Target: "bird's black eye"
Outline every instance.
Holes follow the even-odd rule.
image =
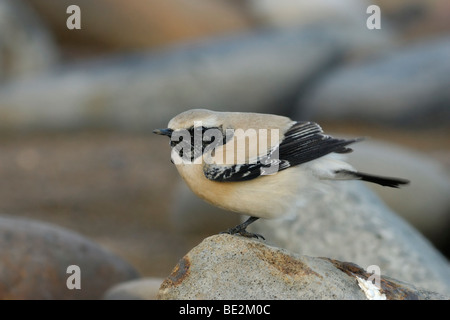
[[[212,127],[210,128],[202,126],[193,126],[185,131],[186,135],[177,135],[176,132],[171,136],[177,138],[177,141],[171,141],[171,148],[176,147],[180,157],[193,160],[202,155],[206,150],[210,152],[214,152],[213,148],[215,148],[218,144],[216,141],[220,142],[224,140],[221,128],[217,127]]]

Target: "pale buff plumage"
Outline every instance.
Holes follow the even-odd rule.
[[[197,196],[214,205],[235,212],[263,218],[276,218],[288,213],[295,209],[296,203],[302,202],[301,196],[302,190],[306,190],[311,184],[311,180],[319,178],[313,174],[317,171],[324,177],[332,177],[331,170],[326,170],[324,162],[330,163],[333,167],[351,169],[350,165],[331,158],[322,160],[312,166],[300,166],[293,170],[285,170],[273,175],[262,176],[256,179],[239,182],[218,182],[207,179],[204,174],[203,166],[208,165],[203,161],[199,164],[185,163],[180,159],[178,153],[173,151],[171,155],[173,163],[179,163],[176,167],[180,175],[189,187]],[[201,122],[205,126],[212,127],[220,125],[224,128],[249,130],[247,129],[256,129],[279,130],[278,140],[267,142],[267,150],[258,150],[258,154],[265,154],[269,149],[283,140],[284,134],[294,122],[286,117],[268,114],[219,112],[200,109],[194,109],[182,113],[169,121],[168,128],[174,130],[192,127],[195,121]],[[234,149],[233,164],[237,164],[236,155],[240,153],[246,154],[245,161],[249,161],[247,154],[255,154],[247,148],[259,145],[254,143],[240,144],[235,139],[234,144],[248,149]],[[226,145],[216,149],[216,155],[223,152],[226,159]],[[293,202],[293,195],[298,201]],[[270,140],[270,133],[266,136]],[[226,162],[225,166],[231,164]],[[219,156],[215,158],[223,158]]]

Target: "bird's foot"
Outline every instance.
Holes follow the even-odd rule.
[[[248,232],[245,228],[239,228],[240,226],[241,225],[234,227],[220,233],[221,234],[225,234],[236,235],[236,234],[240,235],[244,237],[250,238],[254,238],[258,239],[261,238],[262,240],[266,240],[265,239],[262,235],[255,233]]]
[[[254,233],[249,233],[251,232],[246,231],[246,229],[250,224],[259,219],[260,218],[254,217],[249,217],[245,222],[241,224],[227,230],[228,231],[221,232],[222,235],[223,233],[233,235],[238,234],[245,237],[251,238],[255,238],[259,239],[260,238],[264,240],[266,239],[262,236],[262,235]]]

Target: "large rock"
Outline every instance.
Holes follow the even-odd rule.
[[[400,192],[374,184],[366,184],[377,193],[386,204],[421,232],[438,247],[444,247],[449,240],[448,231],[450,224],[450,174],[443,165],[426,154],[397,145],[371,139],[366,141],[353,145],[354,152],[348,156],[348,162],[363,172],[372,172],[382,175],[403,177],[410,180],[411,184],[404,188]]]
[[[298,117],[314,120],[358,119],[370,122],[422,126],[448,125],[450,117],[450,94],[449,87],[450,61],[448,57],[450,50],[450,37],[441,37],[405,46],[397,50],[352,64],[344,65],[331,72],[315,84],[307,95],[302,95],[299,101]]]
[[[21,78],[37,74],[51,68],[57,63],[59,54],[51,36],[44,24],[35,12],[25,3],[21,0],[4,0],[0,2],[0,83],[13,79]]]
[[[325,258],[314,258],[291,253],[285,250],[267,245],[256,240],[252,240],[238,236],[224,235],[217,235],[206,239],[183,257],[162,284],[158,295],[158,299],[224,299],[235,300],[286,299],[387,299],[391,300],[402,299],[445,299],[444,296],[415,287],[380,275],[379,282],[380,288],[376,286],[377,282],[369,279],[372,275],[356,265]]]
[[[52,225],[40,222],[3,216],[0,220],[0,299],[99,299],[109,287],[117,283],[136,278],[138,274],[133,267],[118,257],[91,241],[71,231]],[[68,267],[74,265],[79,266],[81,289],[69,289],[67,285],[68,280],[73,285],[76,281],[68,278],[77,273]]]
[[[295,215],[281,219],[271,220],[261,220],[252,224],[249,229],[253,232],[259,233],[278,246],[290,251],[312,256],[323,256],[344,261],[350,261],[365,267],[376,264],[381,269],[381,273],[394,278],[411,283],[429,290],[446,294],[450,293],[450,265],[444,256],[433,247],[427,239],[392,211],[370,190],[361,181],[324,181],[320,186],[310,185],[312,189],[319,187],[320,191],[310,193],[308,201]],[[390,189],[400,199],[404,189]]]
[[[193,107],[205,107],[216,110],[237,111],[250,111],[288,113],[294,105],[299,90],[340,59],[341,55],[350,49],[346,37],[327,26],[313,26],[309,28],[276,31],[262,31],[190,44],[176,46],[155,52],[121,56],[63,68],[28,81],[12,82],[0,89],[0,128],[20,129],[39,128],[77,128],[85,126],[110,126],[135,130],[148,129],[167,125],[168,120],[180,112]]]

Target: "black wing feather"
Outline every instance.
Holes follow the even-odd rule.
[[[280,166],[280,170],[283,170],[291,166],[295,166],[324,156],[332,152],[339,153],[347,153],[353,150],[345,146],[361,140],[360,138],[356,139],[338,139],[324,134],[320,126],[313,122],[298,122],[293,125],[285,135],[285,137],[279,147],[279,157],[282,162]]]
[[[273,150],[255,163],[247,164],[238,164],[231,166],[208,165],[204,167],[204,174],[210,180],[223,182],[242,181],[254,179],[262,175],[273,165],[278,165],[278,171],[284,170],[290,167],[299,165],[321,157],[332,152],[341,153],[347,153],[352,151],[347,145],[358,141],[361,139],[337,139],[324,134],[320,126],[313,122],[296,122],[285,134],[283,141]]]
[[[336,174],[349,176],[355,179],[359,179],[361,180],[378,184],[382,186],[386,186],[394,188],[398,188],[402,185],[405,185],[410,183],[410,181],[405,179],[398,178],[392,177],[388,177],[375,175],[362,172],[357,172],[345,170],[338,170],[340,171],[336,171]]]
[[[261,171],[262,164],[258,160],[258,162],[251,164],[245,164],[228,166],[218,165],[208,165],[210,164],[204,166],[204,174],[207,179],[214,181],[226,182],[226,181],[230,182],[251,180],[258,177],[262,174]]]

